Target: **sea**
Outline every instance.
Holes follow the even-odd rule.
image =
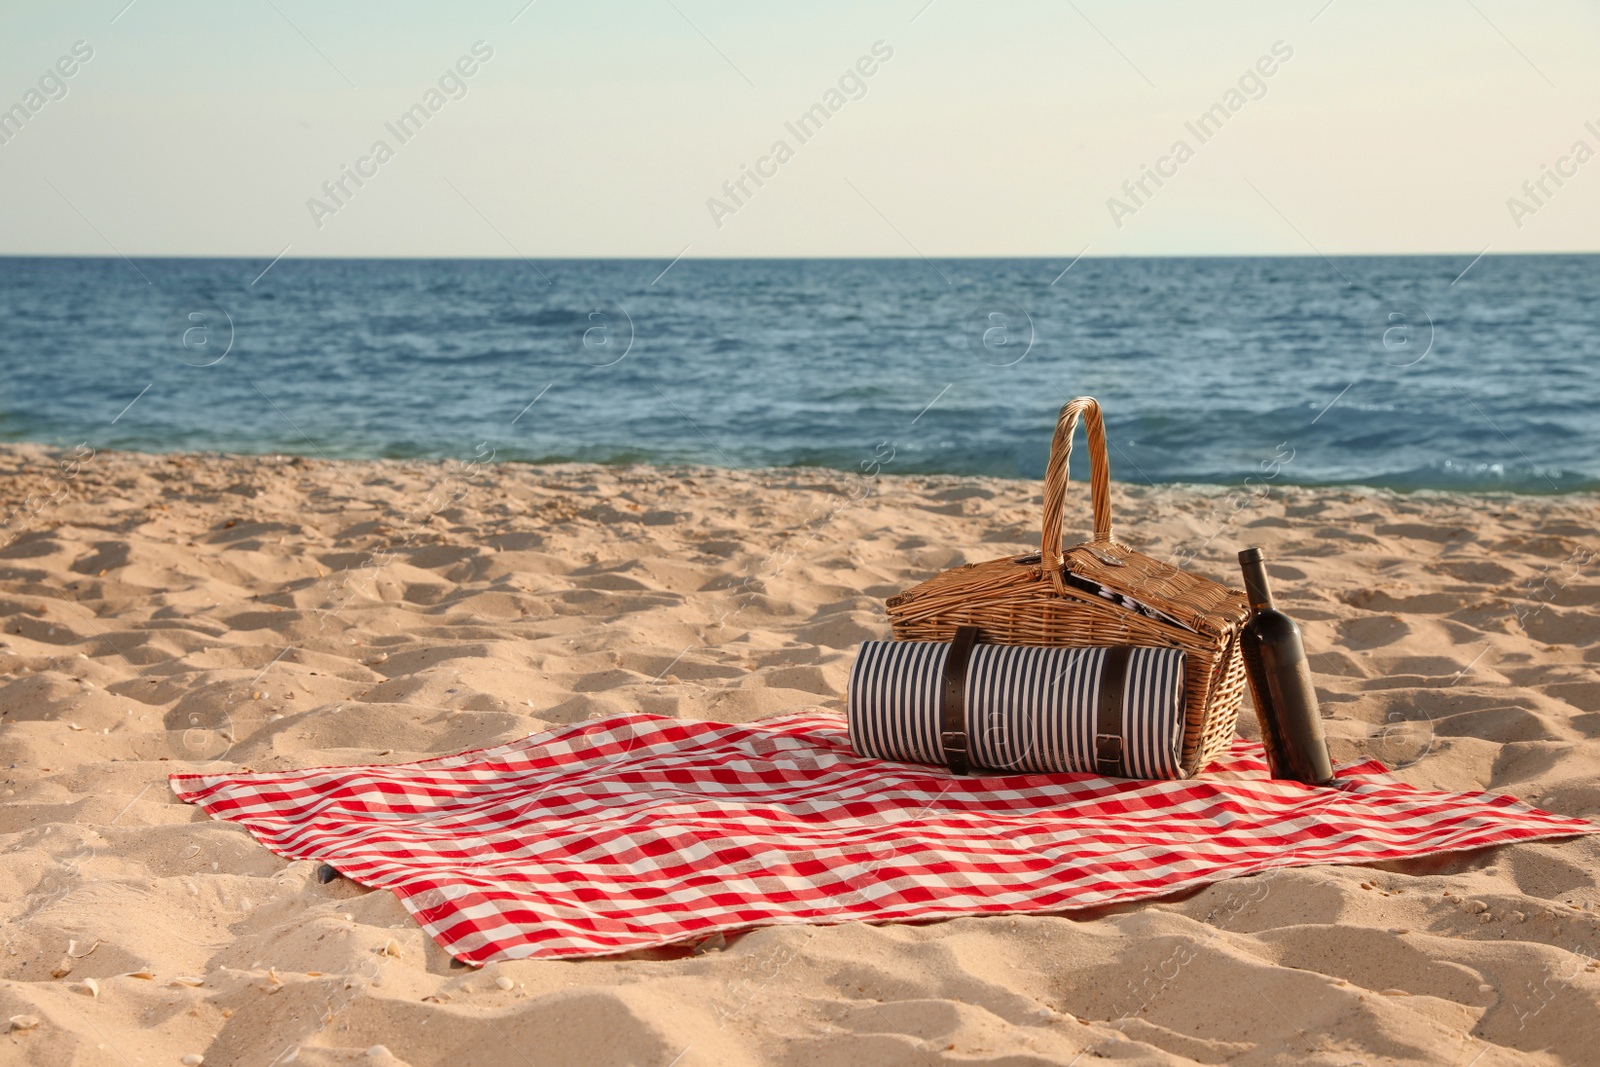
[[[1077,395],[1097,396],[1105,414],[1113,478],[1132,483],[1282,483],[1545,494],[1600,489],[1600,255],[1458,256],[1431,257],[669,260],[439,260],[0,258],[0,439],[74,448],[512,461],[680,464],[1041,478],[1058,408]]]

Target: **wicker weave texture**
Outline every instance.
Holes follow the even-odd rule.
[[[1125,547],[1112,536],[1109,466],[1099,405],[1092,397],[1079,397],[1062,407],[1046,472],[1041,548],[1039,555],[1006,558],[950,569],[888,600],[887,606],[895,640],[950,640],[957,625],[978,626],[983,641],[1001,644],[1092,647],[1124,644],[1179,647],[1188,652],[1183,773],[1192,776],[1223,751],[1233,736],[1246,682],[1237,636],[1249,610],[1242,593]],[[1087,427],[1095,538],[1062,553],[1061,532],[1073,432],[1081,416]],[[1068,571],[1157,610],[1175,622],[1156,619],[1066,583]]]

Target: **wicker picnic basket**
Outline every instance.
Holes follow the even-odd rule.
[[[1249,610],[1244,594],[1124,546],[1113,539],[1110,506],[1110,475],[1101,413],[1096,399],[1081,396],[1061,408],[1045,477],[1041,553],[965,565],[944,572],[886,601],[896,640],[950,641],[959,625],[978,627],[980,641],[996,644],[1099,647],[1125,645],[1182,648],[1187,654],[1185,681],[1185,726],[1181,760],[1183,775],[1192,776],[1230,745],[1246,682],[1238,637]],[[1085,418],[1090,454],[1094,539],[1062,552],[1062,523],[1072,439],[1080,414]]]

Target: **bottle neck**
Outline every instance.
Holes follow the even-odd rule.
[[[1245,588],[1250,608],[1253,613],[1273,609],[1274,605],[1269,580],[1264,562],[1259,559],[1241,564]]]

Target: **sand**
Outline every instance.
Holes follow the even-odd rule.
[[[426,938],[391,897],[287,863],[169,794],[168,772],[397,761],[500,742],[552,725],[632,710],[736,722],[818,706],[838,711],[854,647],[887,634],[882,600],[939,569],[1036,547],[1039,486],[998,480],[847,475],[819,470],[728,471],[67,453],[20,445],[0,448],[0,733],[3,932],[0,1061],[41,1064],[332,1064],[643,1065],[1064,1064],[1102,1058],[1133,1064],[1599,1063],[1600,838],[1537,843],[1386,866],[1290,869],[1151,904],[1056,916],[758,930],[691,953],[461,968]],[[1558,813],[1600,819],[1599,501],[1592,497],[1477,497],[1274,486],[1252,492],[1118,484],[1113,499],[1124,540],[1231,583],[1239,546],[1264,546],[1284,603],[1307,631],[1335,758],[1384,757],[1417,785],[1507,791]],[[1075,493],[1066,528],[1083,530],[1087,502]]]

